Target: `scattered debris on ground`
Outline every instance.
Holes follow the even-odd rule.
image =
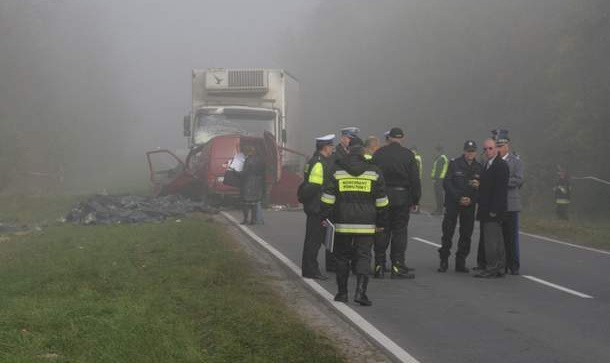
[[[194,212],[217,213],[217,209],[213,208],[202,202],[193,201],[180,196],[172,195],[156,198],[128,195],[121,196],[101,195],[96,195],[84,201],[80,202],[69,212],[64,221],[82,225],[102,224],[156,222],[164,220],[171,217],[180,217]]]

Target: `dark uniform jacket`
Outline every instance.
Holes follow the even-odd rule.
[[[320,199],[324,183],[330,180],[332,173],[333,159],[325,157],[316,151],[306,165],[304,175],[304,180],[300,187],[299,186],[298,196],[304,207],[304,210],[307,215],[316,215],[320,213]]]
[[[333,154],[333,158],[335,162],[344,158],[348,155],[348,150],[345,148],[344,148],[342,144],[338,144],[336,148],[334,153]]]
[[[406,190],[407,198],[406,204],[414,205],[418,204],[421,196],[421,185],[418,167],[413,152],[396,142],[393,142],[382,147],[376,151],[373,157],[373,163],[378,166],[382,172],[388,188],[403,188]]]
[[[509,169],[507,164],[501,157],[497,156],[489,168],[484,167],[481,177],[479,191],[478,204],[477,219],[483,222],[490,221],[499,220],[504,212],[507,210],[507,197],[509,173]],[[490,212],[496,215],[490,217]]]
[[[463,155],[462,156],[451,160],[443,183],[446,195],[445,200],[445,207],[451,207],[457,205],[462,197],[466,197],[470,198],[473,204],[476,202],[478,194],[477,189],[473,188],[469,183],[470,180],[480,180],[482,169],[482,165],[474,159],[470,165],[468,163]]]
[[[324,185],[321,201],[321,217],[331,219],[335,225],[336,233],[349,234],[363,234],[374,235],[376,227],[385,227],[387,223],[386,211],[389,204],[385,191],[385,184],[384,179],[380,171],[376,166],[366,162],[362,155],[351,154],[336,163],[334,171],[328,183]]]

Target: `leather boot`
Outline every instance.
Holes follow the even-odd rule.
[[[465,273],[469,273],[469,269],[465,266],[465,260],[464,258],[456,257],[455,264],[455,270],[456,272]]]
[[[391,268],[391,278],[394,279],[412,279],[416,276],[413,274],[408,272],[408,270],[404,268],[401,264],[393,264]]]
[[[335,295],[334,300],[335,301],[347,303],[348,301],[348,292],[347,287],[349,275],[349,270],[345,271],[337,271],[336,275],[336,279],[338,287],[338,293]]]
[[[367,297],[366,292],[367,290],[369,277],[364,274],[358,274],[357,277],[356,291],[354,299],[355,302],[363,306],[372,306],[372,301]]]
[[[443,273],[447,271],[448,267],[448,258],[446,257],[440,259],[440,265],[437,271]]]

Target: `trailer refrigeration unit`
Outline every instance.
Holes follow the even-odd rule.
[[[266,187],[268,199],[272,204],[297,205],[296,194],[305,161],[305,155],[292,148],[299,143],[300,130],[299,85],[296,79],[283,70],[267,69],[236,69],[212,68],[205,70],[192,70],[192,108],[190,114],[184,118],[184,135],[188,141],[189,153],[184,161],[168,150],[156,150],[147,153],[152,185],[156,195],[179,194],[202,197],[215,201],[223,201],[238,196],[238,189],[224,184],[224,175],[233,158],[240,152],[240,147],[245,144],[253,145],[266,162]],[[174,166],[161,170],[156,166],[155,159],[171,159]]]

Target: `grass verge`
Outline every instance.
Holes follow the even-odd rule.
[[[606,250],[610,250],[610,223],[603,221],[588,220],[584,221],[576,220],[564,221],[525,215],[521,219],[521,230],[525,232],[533,233],[555,238],[569,242]]]
[[[344,360],[328,339],[310,330],[292,314],[261,276],[257,276],[244,253],[239,251],[235,243],[214,224],[188,218],[180,223],[174,221],[157,224],[100,226],[53,226],[36,235],[12,236],[0,245],[0,362],[39,362],[51,359],[55,362],[336,362]]]

